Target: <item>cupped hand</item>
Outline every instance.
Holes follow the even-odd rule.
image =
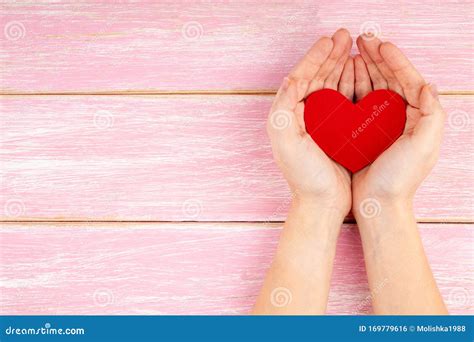
[[[354,68],[353,61],[349,55],[352,44],[352,40],[347,30],[341,29],[334,34],[332,38],[324,37],[318,40],[291,72],[289,77],[285,78],[276,96],[270,112],[267,124],[267,131],[271,141],[274,158],[281,169],[288,183],[293,194],[296,198],[306,200],[322,206],[337,210],[343,218],[351,208],[351,177],[347,170],[329,158],[316,144],[305,129],[304,116],[304,100],[306,96],[315,91],[324,88],[330,88],[339,91],[352,100],[354,89]]]
[[[407,101],[407,120],[405,129],[399,139],[385,151],[369,166],[354,174],[352,180],[353,204],[356,209],[366,198],[374,198],[379,201],[396,202],[410,204],[418,187],[431,170],[437,160],[443,133],[445,113],[438,99],[436,88],[426,83],[422,77],[410,62],[396,46],[388,42],[383,43],[377,38],[358,37],[357,43],[361,55],[354,58],[355,79],[355,94],[357,99],[364,97],[368,92],[378,89],[389,89],[402,95]]]

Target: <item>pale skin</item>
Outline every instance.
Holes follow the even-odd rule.
[[[413,198],[417,189],[436,162],[442,138],[445,114],[439,102],[435,88],[427,84],[409,61],[395,45],[375,39],[357,38],[360,55],[350,57],[352,40],[348,31],[340,28],[331,38],[325,37],[318,40],[284,80],[271,107],[267,128],[274,156],[293,194],[291,207],[281,235],[277,251],[253,310],[253,314],[324,314],[326,309],[337,239],[344,219],[351,209],[357,222],[361,236],[374,314],[446,314],[447,310],[437,287],[422,246],[413,211]],[[338,90],[349,99],[360,99],[375,89],[390,89],[402,95],[408,103],[406,127],[401,137],[369,166],[353,174],[327,156],[306,132],[303,118],[305,97],[310,93],[323,88]],[[367,214],[367,204],[376,210]]]

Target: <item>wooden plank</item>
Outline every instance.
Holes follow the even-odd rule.
[[[440,90],[471,90],[474,73],[472,66],[473,46],[469,38],[474,34],[473,6],[471,0],[455,1],[422,0],[395,2],[391,0],[372,2],[363,6],[354,1],[331,1],[322,5],[313,1],[283,1],[268,3],[260,1],[239,2],[161,2],[139,1],[114,3],[98,1],[1,1],[0,27],[3,33],[0,37],[0,92],[63,92],[152,91],[274,89],[295,63],[319,36],[332,34],[339,27],[347,27],[355,38],[361,31],[373,32],[400,45],[428,80],[438,84]]]
[[[156,224],[106,223],[96,224],[36,224],[4,224],[0,231],[0,254],[2,261],[0,265],[0,314],[247,314],[254,302],[275,250],[280,230],[279,225],[245,224],[182,224],[172,223]],[[474,241],[473,225],[453,224],[419,224],[420,230],[433,272],[452,314],[473,314],[474,270],[472,245]],[[340,237],[332,282],[328,312],[334,314],[356,314],[370,312],[370,302],[361,246],[357,229],[353,226],[344,226]]]
[[[1,111],[1,178],[0,215],[3,220],[88,220],[217,221],[281,221],[285,219],[290,197],[287,185],[273,161],[268,139],[265,130],[265,120],[273,97],[267,96],[5,96],[0,99]],[[418,193],[416,200],[416,213],[420,220],[448,221],[473,220],[474,165],[471,161],[474,151],[472,121],[474,98],[462,96],[441,99],[450,115],[446,125],[446,135],[439,162]]]

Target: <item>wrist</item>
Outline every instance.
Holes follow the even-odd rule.
[[[353,214],[359,226],[359,228],[364,229],[363,227],[375,225],[379,226],[385,222],[393,221],[394,222],[400,222],[405,219],[414,218],[413,207],[413,202],[412,198],[396,197],[389,198],[368,196],[363,198],[361,197],[354,201],[353,208]]]
[[[320,265],[321,260],[332,259],[335,253],[337,242],[344,216],[317,201],[306,198],[297,197],[293,199],[289,213],[282,232],[280,238],[278,254],[280,260],[284,260],[286,266],[297,270],[304,273],[319,272],[317,265]]]
[[[305,195],[295,194],[292,199],[291,206],[291,210],[296,210],[300,212],[304,212],[305,215],[312,216],[318,218],[327,218],[333,221],[338,221],[342,222],[349,212],[350,208],[350,200],[348,206],[343,202],[346,202],[335,198],[326,199],[321,196]]]
[[[285,230],[295,230],[297,236],[311,244],[324,242],[335,243],[339,234],[343,221],[346,215],[336,206],[331,203],[321,201],[317,199],[305,197],[295,196],[292,201]]]

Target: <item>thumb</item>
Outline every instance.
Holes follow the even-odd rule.
[[[438,100],[438,93],[437,88],[435,85],[431,84],[428,84],[424,85],[420,93],[420,110],[423,116],[424,115],[430,115],[433,111],[433,107]]]
[[[277,110],[285,110],[294,111],[298,103],[303,99],[305,94],[308,87],[308,81],[302,79],[296,80],[285,77],[282,84],[279,89],[277,93],[272,107],[272,111]]]
[[[290,128],[290,131],[296,131],[297,125],[297,120],[295,116],[295,110],[297,106],[303,99],[309,82],[302,80],[296,80],[285,78],[280,88],[277,93],[269,115],[268,122],[270,124],[269,129],[279,131],[287,131],[286,128]]]
[[[436,86],[429,84],[423,86],[420,95],[420,118],[414,130],[414,138],[418,140],[420,144],[427,145],[438,145],[441,141],[444,128],[445,113],[439,101]]]

